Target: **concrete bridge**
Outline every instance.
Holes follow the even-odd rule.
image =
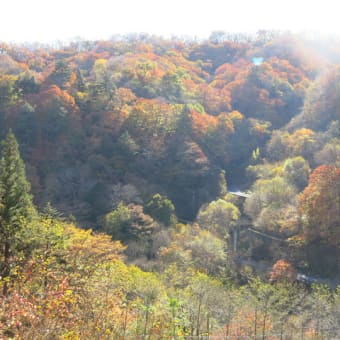
[[[234,195],[237,196],[244,198],[246,198],[250,196],[250,194],[245,192],[239,191],[228,191],[229,193]]]

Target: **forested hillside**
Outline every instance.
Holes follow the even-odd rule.
[[[246,336],[275,339],[296,338],[335,339],[339,331],[340,215],[340,41],[262,31],[255,36],[214,32],[208,41],[171,40],[140,34],[103,41],[79,41],[63,46],[26,45],[22,46],[0,43],[0,137],[3,141],[0,168],[0,196],[1,288],[0,337],[27,339],[167,339],[176,337],[214,335],[228,340]]]

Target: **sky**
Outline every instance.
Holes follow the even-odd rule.
[[[340,24],[338,24],[338,1],[334,0],[201,0],[50,0],[3,0],[1,4],[0,35],[0,41],[13,42],[52,42],[58,40],[67,41],[75,38],[90,39],[107,39],[116,34],[127,34],[133,32],[143,32],[167,37],[176,36],[187,36],[201,38],[207,38],[212,31],[221,30],[229,32],[246,32],[253,33],[261,29],[288,30],[294,32],[311,31],[323,34],[330,33],[340,34]]]

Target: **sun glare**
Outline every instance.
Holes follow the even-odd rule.
[[[337,6],[334,0],[314,1],[295,1],[243,0],[236,2],[217,0],[191,2],[178,0],[166,1],[146,0],[142,1],[132,0],[119,1],[101,0],[94,1],[88,0],[81,2],[60,0],[52,5],[44,0],[33,0],[29,1],[13,0],[2,3],[2,18],[0,22],[0,40],[7,41],[45,41],[69,39],[76,37],[82,37],[88,39],[105,39],[115,34],[125,34],[131,32],[145,32],[151,34],[170,36],[175,35],[186,35],[200,37],[207,37],[213,30],[222,30],[230,32],[255,32],[261,29],[276,30],[288,30],[293,32],[310,31],[321,33],[340,33],[340,27],[337,23]]]

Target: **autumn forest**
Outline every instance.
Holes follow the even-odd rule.
[[[170,39],[144,34],[131,34],[104,41],[77,40],[69,43],[15,45],[0,42],[0,252],[0,339],[115,339],[119,340],[198,339],[339,339],[340,329],[340,40],[264,30],[252,35],[216,31],[206,40],[176,38]]]

